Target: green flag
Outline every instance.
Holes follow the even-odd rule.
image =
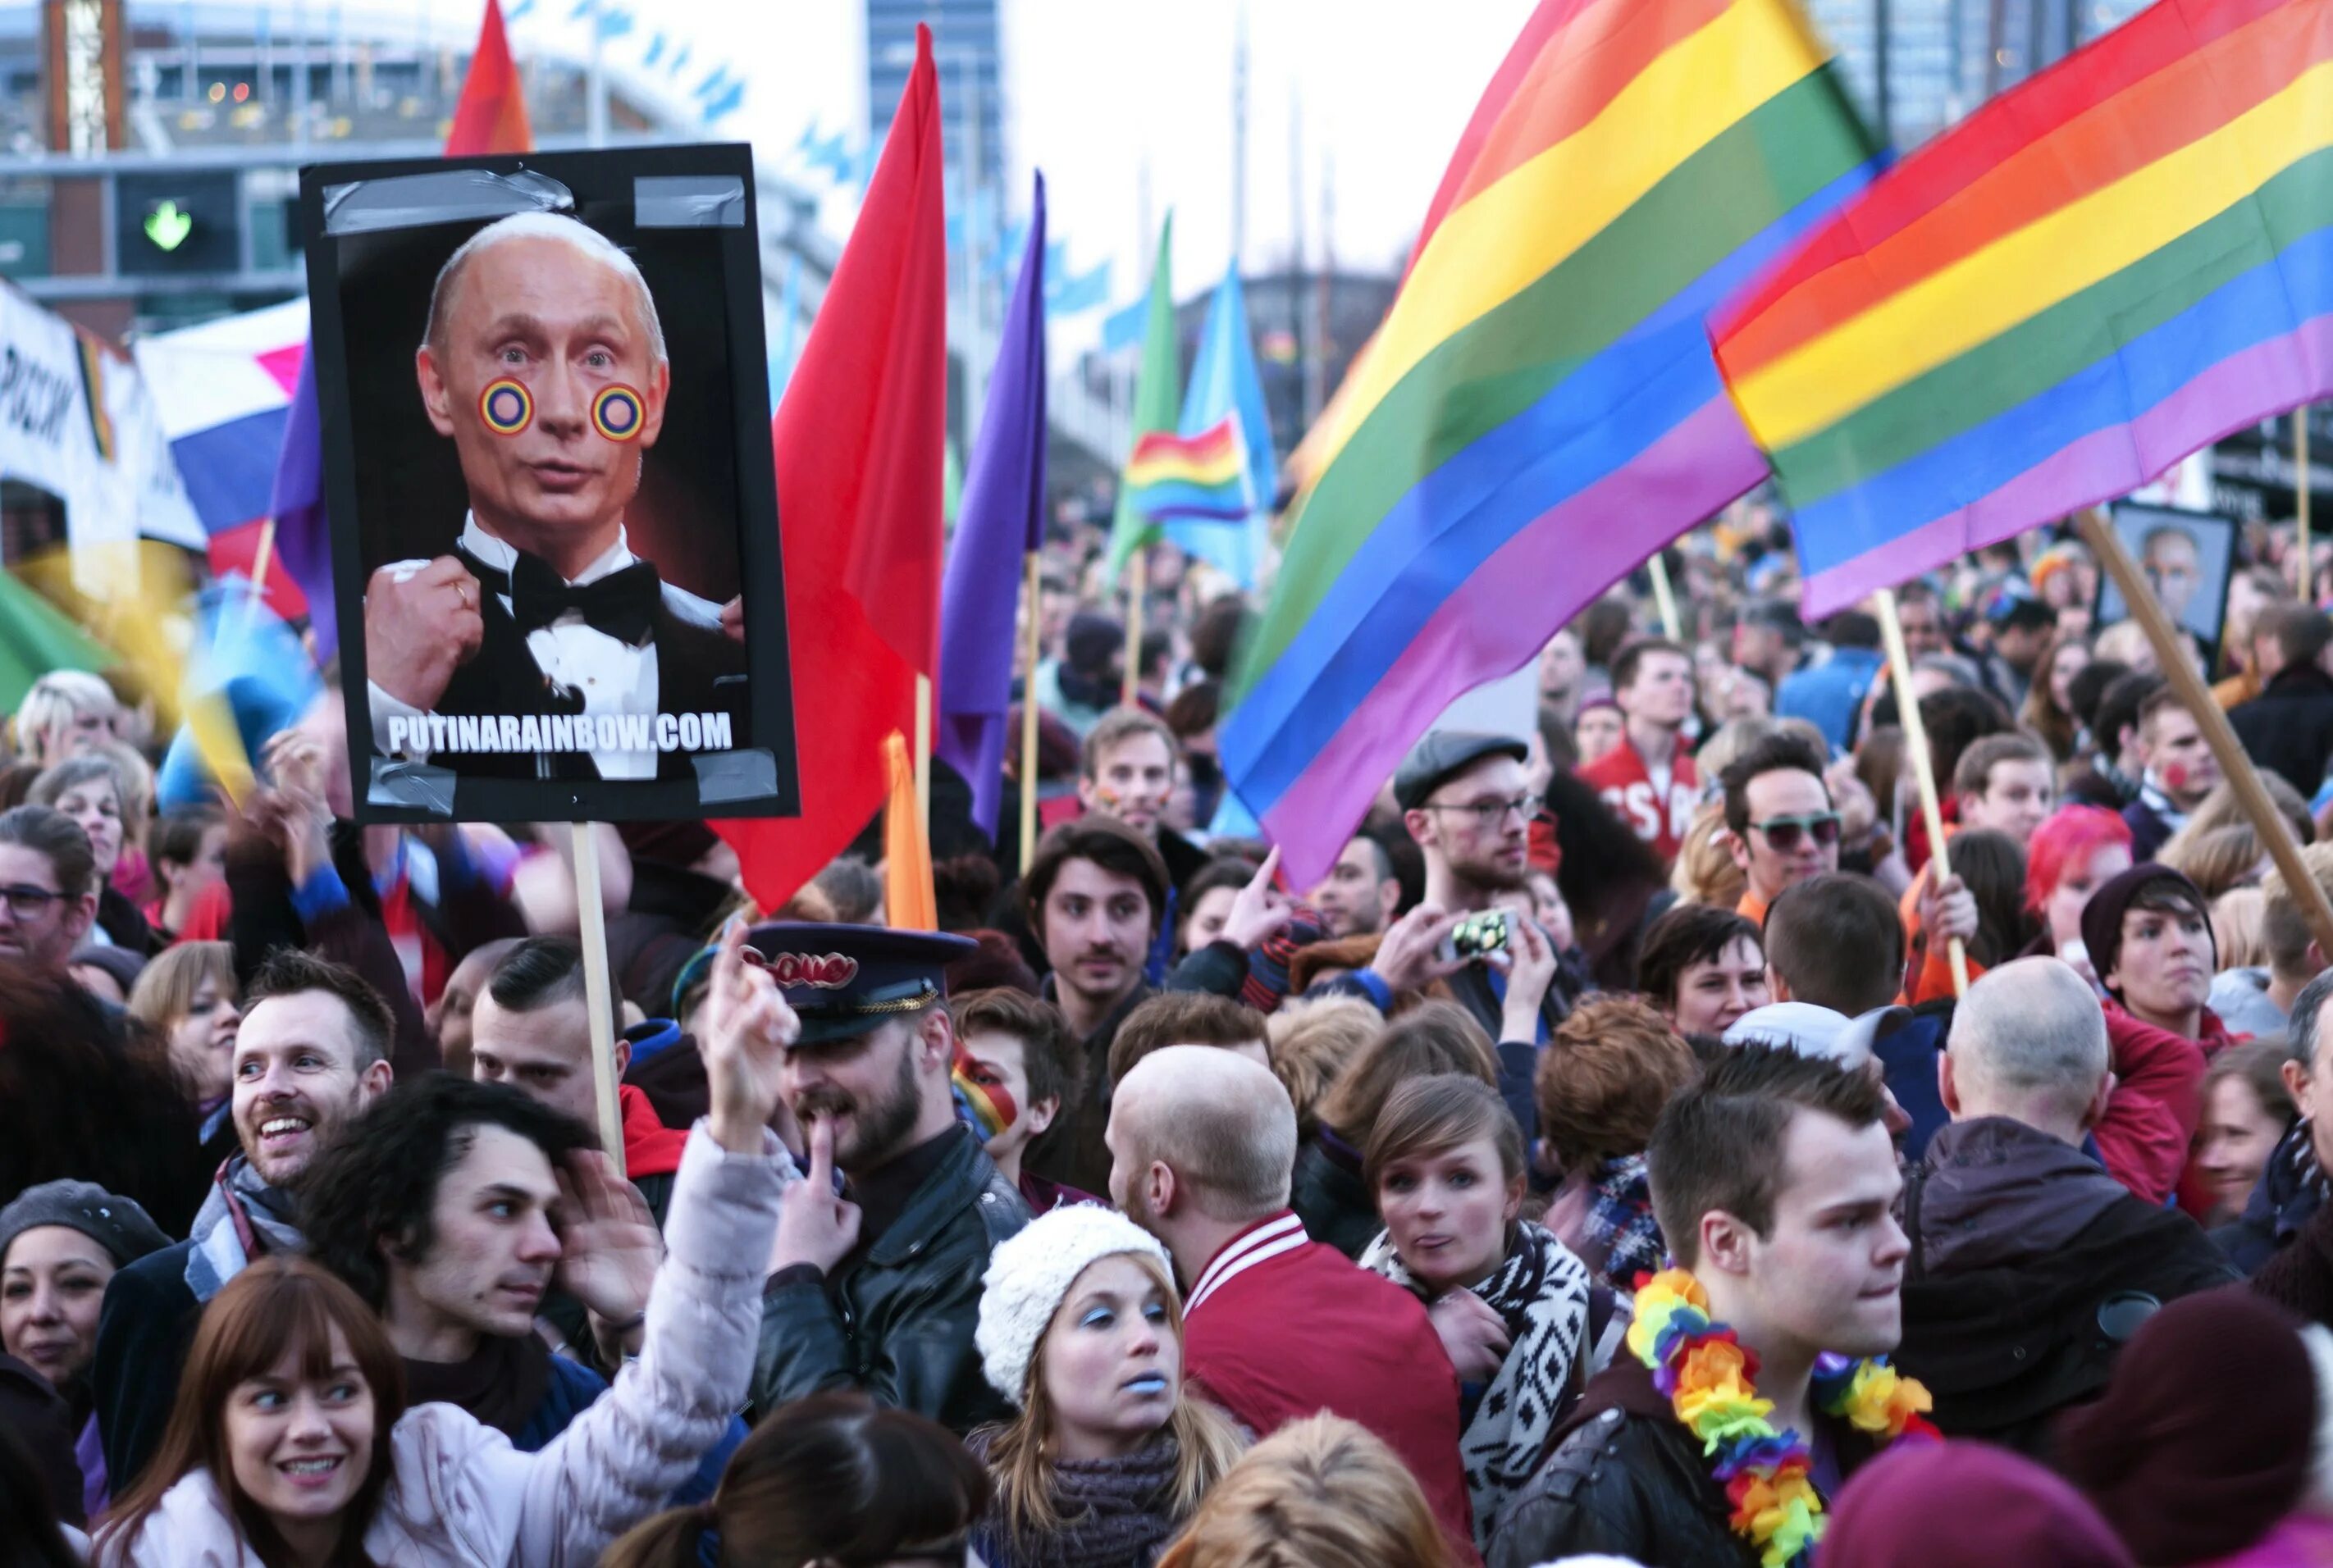
[[[112,652],[91,637],[76,622],[11,573],[0,570],[0,710],[14,712],[33,684],[43,674],[60,668],[100,672],[120,662]]]
[[[1162,226],[1151,282],[1142,361],[1136,387],[1128,454],[1147,434],[1176,431],[1180,413],[1179,356],[1171,285],[1171,243],[1172,214],[1170,209]],[[1136,550],[1159,538],[1158,525],[1138,512],[1131,502],[1132,491],[1121,477],[1109,547],[1109,570],[1114,579]]]

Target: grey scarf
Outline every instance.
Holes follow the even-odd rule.
[[[302,1252],[305,1243],[293,1222],[290,1196],[266,1183],[240,1152],[222,1166],[190,1230],[191,1248],[183,1277],[198,1302],[206,1304],[257,1254]]]

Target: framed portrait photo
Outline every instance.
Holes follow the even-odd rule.
[[[613,821],[793,815],[799,800],[751,154],[741,146],[703,146],[312,167],[302,171],[302,199],[355,801],[360,821]]]

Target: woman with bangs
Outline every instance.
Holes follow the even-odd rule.
[[[1508,1500],[1537,1470],[1584,1387],[1598,1353],[1591,1335],[1591,1279],[1586,1265],[1549,1230],[1521,1217],[1526,1176],[1522,1134],[1497,1092],[1468,1076],[1445,1074],[1411,1079],[1394,1091],[1378,1116],[1365,1152],[1365,1176],[1387,1227],[1359,1262],[1422,1299],[1460,1378],[1464,1422],[1460,1449],[1479,1546],[1484,1546]]]
[[[2131,829],[2120,816],[2101,807],[2069,804],[2042,823],[2029,840],[2025,885],[2025,905],[2044,928],[2021,956],[2056,956],[2072,967],[2097,989],[2098,979],[2091,968],[2081,934],[2081,913],[2094,892],[2133,865]]]

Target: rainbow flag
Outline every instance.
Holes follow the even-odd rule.
[[[1171,430],[1155,431],[1139,438],[1123,476],[1136,510],[1154,521],[1176,518],[1244,519],[1251,509],[1246,479],[1246,456],[1236,414],[1229,415],[1195,435],[1186,437]]]
[[[1970,550],[2134,489],[2217,438],[2333,387],[2333,0],[2166,0],[1996,100],[1906,160],[1714,320],[1717,358],[1747,424],[1767,451],[1794,508],[1809,615],[1821,615]]]
[[[1352,378],[1261,621],[1235,665],[1218,745],[1232,786],[1277,842],[1298,887],[1323,874],[1399,759],[1455,697],[1531,660],[1559,626],[1657,549],[1760,481],[1767,469],[1726,398],[1709,349],[1704,314],[1871,178],[1874,153],[1816,41],[1789,0],[1543,0],[1505,59],[1459,142],[1389,315]]]

